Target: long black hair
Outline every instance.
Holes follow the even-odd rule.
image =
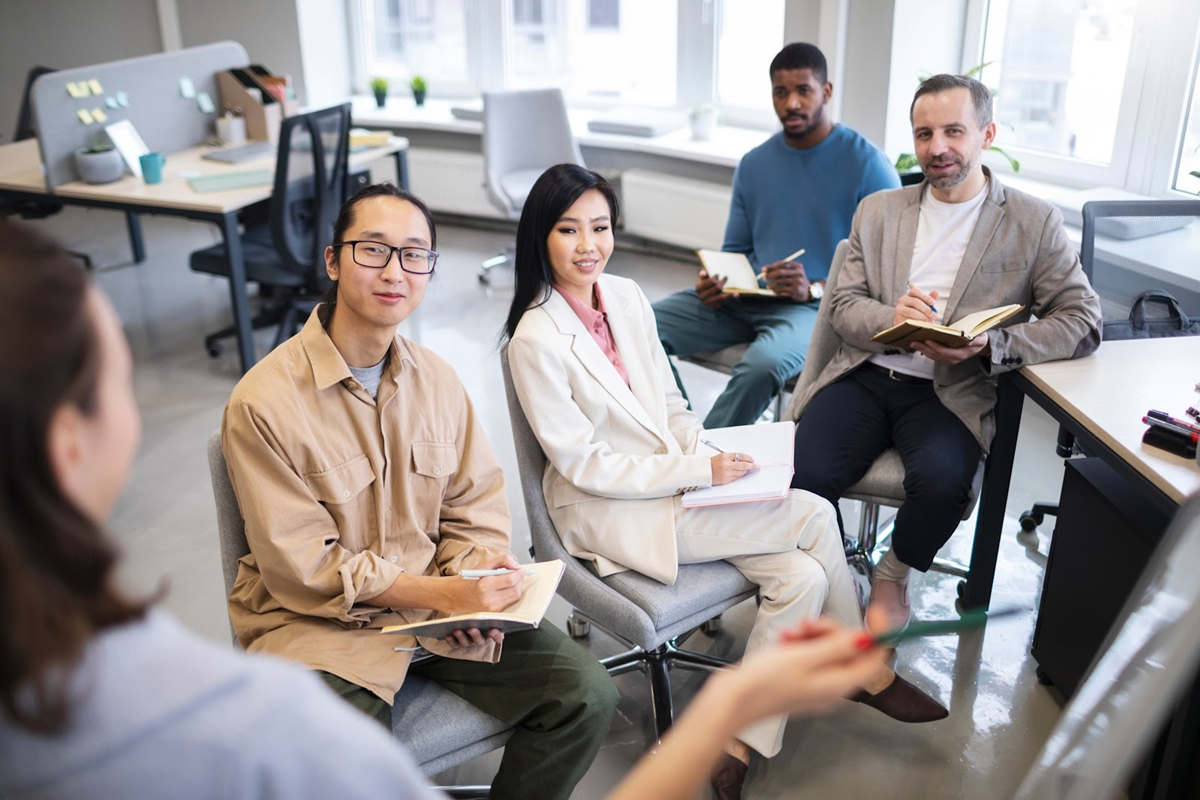
[[[539,304],[548,299],[553,280],[547,245],[549,235],[564,213],[588,190],[597,190],[606,198],[610,211],[610,224],[614,230],[618,224],[619,202],[613,186],[601,175],[575,164],[559,164],[548,169],[538,178],[526,199],[518,225],[515,255],[515,288],[513,300],[502,334],[502,340],[511,339],[523,315],[535,302]]]

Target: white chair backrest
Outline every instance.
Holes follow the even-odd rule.
[[[483,130],[483,152],[485,164],[485,184],[490,200],[511,217],[514,210],[511,200],[501,188],[501,180],[510,173],[532,170],[539,172],[560,163],[584,164],[579,146],[572,132],[561,89],[544,89],[490,92],[484,93]]]

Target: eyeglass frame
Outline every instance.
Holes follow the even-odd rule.
[[[397,260],[401,270],[407,273],[417,275],[428,275],[433,273],[440,254],[432,249],[415,246],[394,246],[375,240],[347,240],[329,245],[334,248],[348,245],[352,247],[352,260],[359,266],[369,269],[385,270],[395,254],[399,252],[400,256]],[[389,248],[389,252],[385,261],[381,266],[373,266],[364,264],[357,259],[355,246],[360,243],[377,245],[381,247]],[[406,268],[403,262],[403,250],[419,250],[430,254],[431,262],[429,272],[415,272]]]

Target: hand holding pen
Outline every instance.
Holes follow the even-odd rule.
[[[793,260],[804,254],[805,249],[801,248],[780,261],[765,265],[756,277],[767,282],[767,286],[775,295],[799,302],[808,302],[811,298],[811,285],[803,265]]]
[[[900,298],[895,310],[893,325],[898,325],[909,319],[928,322],[934,322],[937,311],[936,304],[939,294],[936,290],[926,293],[908,281],[909,290]]]
[[[744,453],[728,453],[707,439],[700,439],[701,443],[718,452],[718,454],[710,459],[712,474],[712,485],[722,485],[733,481],[756,469],[757,465],[749,455]]]

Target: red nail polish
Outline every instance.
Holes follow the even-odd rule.
[[[860,632],[853,637],[852,643],[856,650],[865,650],[869,649],[875,645],[875,640],[871,635],[865,632]]]

